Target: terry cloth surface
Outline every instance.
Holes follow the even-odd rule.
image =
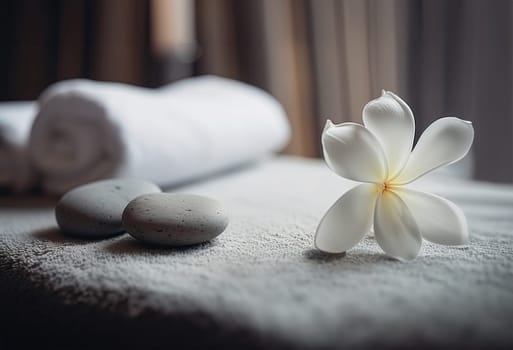
[[[283,157],[237,172],[175,190],[209,196],[220,200],[230,214],[231,222],[226,232],[210,243],[186,249],[162,249],[143,246],[127,235],[96,241],[79,240],[64,237],[57,231],[51,200],[2,198],[0,213],[0,294],[3,346],[24,344],[82,346],[171,347],[178,344],[191,347],[325,349],[352,348],[512,348],[513,341],[513,186],[475,182],[439,173],[431,176],[418,185],[456,202],[466,213],[470,229],[470,244],[462,247],[446,247],[424,242],[419,257],[412,262],[404,263],[387,258],[372,238],[366,238],[346,255],[328,256],[313,249],[313,235],[317,224],[328,207],[353,184],[331,173],[321,161]]]

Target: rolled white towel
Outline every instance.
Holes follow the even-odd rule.
[[[34,164],[42,175],[43,187],[53,193],[62,193],[75,186],[101,178],[116,177],[137,177],[152,181],[162,186],[173,185],[255,160],[283,148],[289,139],[290,129],[284,110],[275,99],[260,89],[239,82],[212,76],[185,79],[158,89],[148,89],[115,83],[75,80],[60,82],[48,88],[40,98],[40,111],[33,126],[30,144],[30,153]]]
[[[30,134],[30,130],[37,111],[37,103],[25,101],[23,102],[4,102],[0,103],[0,188],[11,190],[15,192],[21,192],[34,186],[36,177],[33,169],[29,161],[28,152],[28,139]]]

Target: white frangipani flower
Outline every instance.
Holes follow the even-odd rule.
[[[475,134],[471,122],[452,117],[438,119],[426,129],[412,151],[415,126],[412,111],[402,99],[390,92],[383,91],[382,96],[369,102],[363,109],[363,125],[348,122],[337,125],[327,121],[322,137],[325,161],[334,172],[347,179],[363,182],[347,192],[335,202],[321,220],[315,236],[315,246],[322,251],[333,253],[341,253],[356,245],[374,226],[375,240],[387,254],[401,260],[410,260],[415,258],[420,250],[422,238],[438,244],[457,245],[466,243],[468,239],[468,230],[465,216],[455,204],[441,197],[411,189],[404,186],[434,169],[460,160],[470,149]]]

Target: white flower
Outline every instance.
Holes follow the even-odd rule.
[[[334,172],[345,178],[362,182],[347,192],[335,202],[321,220],[315,236],[315,246],[322,251],[333,253],[341,253],[356,245],[374,225],[375,240],[387,254],[401,260],[410,260],[416,257],[420,249],[422,238],[438,244],[457,245],[467,243],[468,231],[465,216],[455,204],[441,197],[407,188],[402,186],[437,168],[454,162],[465,156],[473,142],[474,132],[472,123],[457,118],[449,117],[438,119],[427,128],[412,151],[415,126],[412,111],[402,99],[390,92],[383,91],[382,96],[368,103],[363,110],[363,126],[355,123],[332,124],[328,119],[322,137],[325,161]]]

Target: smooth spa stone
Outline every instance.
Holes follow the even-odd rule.
[[[210,240],[222,233],[228,225],[229,220],[218,201],[203,196],[184,194],[160,193],[141,195],[129,203],[123,214],[123,224],[128,233],[135,238],[144,242],[157,245],[176,246],[184,246],[202,243]]]
[[[55,214],[57,222],[62,232],[69,235],[87,238],[97,238],[110,236],[124,232],[122,221],[122,215],[123,211],[129,202],[135,198],[143,194],[161,192],[160,188],[155,184],[145,181],[137,179],[109,179],[86,184],[73,189],[65,194],[59,201],[55,209]]]

